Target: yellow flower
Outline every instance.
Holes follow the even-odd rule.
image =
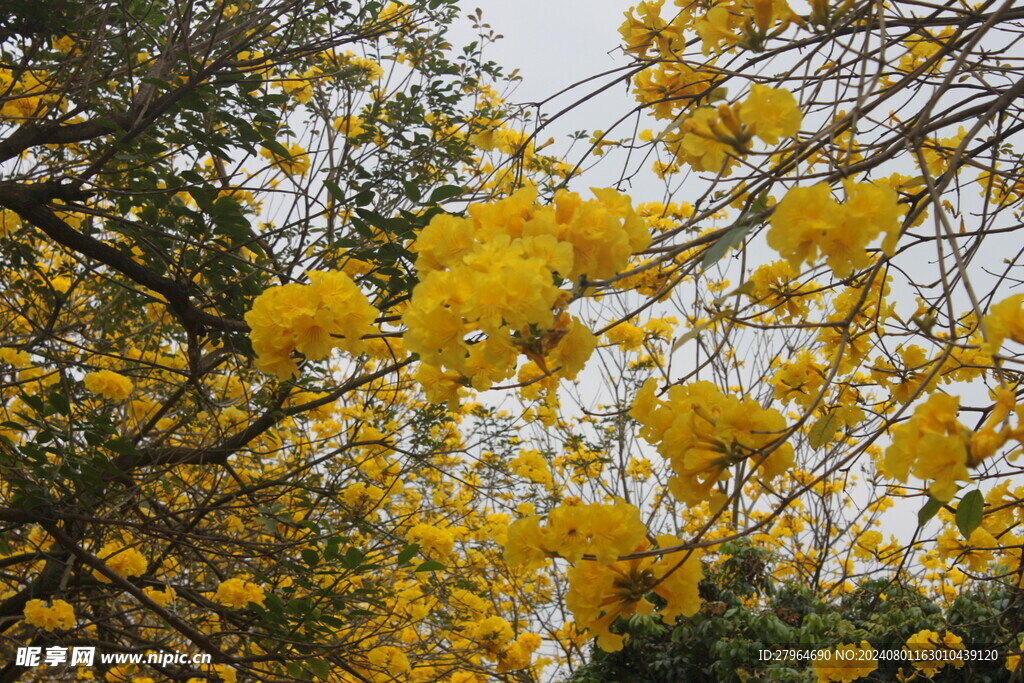
[[[498,672],[513,671],[527,668],[530,664],[532,653],[537,650],[542,643],[542,639],[537,633],[521,633],[511,645],[498,654]]]
[[[998,303],[991,306],[988,313],[983,319],[983,326],[986,336],[986,348],[990,354],[997,352],[1007,338],[1018,343],[1024,343],[1024,294],[1018,294],[1005,299]]]
[[[852,644],[841,644],[829,651],[819,651],[819,657],[813,661],[813,666],[817,679],[821,683],[836,681],[845,683],[863,678],[869,675],[878,668],[876,653],[873,647],[866,641],[862,641],[859,646]]]
[[[545,536],[540,524],[540,516],[530,516],[517,519],[509,525],[504,546],[504,559],[510,566],[525,565],[527,569],[536,569],[542,567],[546,564],[549,554],[544,545]]]
[[[290,143],[282,145],[288,156],[282,156],[277,152],[266,147],[262,148],[260,154],[270,160],[274,165],[279,167],[287,174],[292,175],[305,176],[310,166],[309,154],[306,150],[296,143]]]
[[[358,137],[369,129],[363,126],[363,121],[360,117],[353,115],[345,115],[334,119],[332,127],[343,135],[350,139]]]
[[[436,560],[446,559],[451,553],[454,547],[455,536],[450,529],[440,527],[435,524],[421,524],[414,525],[407,533],[406,540],[411,543],[417,543],[425,554]]]
[[[728,46],[739,41],[740,37],[735,31],[738,26],[743,14],[738,12],[734,13],[728,3],[716,3],[709,9],[705,15],[694,21],[693,28],[700,38],[703,44],[703,54],[707,55],[713,52],[721,52],[723,42]]]
[[[965,649],[961,638],[948,631],[941,637],[936,632],[929,630],[922,630],[912,635],[907,639],[905,647],[915,653],[921,653],[907,658],[912,660],[913,666],[932,678],[947,664],[951,664],[957,669],[964,667],[964,660],[943,656],[942,651]],[[939,651],[933,653],[929,656],[929,651]]]
[[[8,209],[0,209],[0,238],[11,237],[23,226],[19,215]]]
[[[791,137],[796,135],[802,123],[802,114],[794,96],[788,90],[753,84],[747,99],[740,105],[738,113],[741,122],[748,126],[750,132],[769,145],[777,145],[780,137]]]
[[[532,482],[548,486],[552,485],[552,475],[547,461],[542,453],[536,450],[524,450],[518,456],[509,462],[509,468],[511,472]]]
[[[264,590],[256,584],[239,578],[233,578],[222,582],[216,592],[215,599],[221,604],[231,608],[242,608],[247,606],[250,602],[262,605],[265,599]]]
[[[627,322],[621,322],[608,331],[605,336],[610,343],[621,346],[623,350],[630,351],[639,349],[645,338],[645,334],[643,330],[635,325]]]
[[[578,631],[587,630],[592,637],[597,637],[597,646],[608,652],[620,650],[625,640],[624,636],[611,633],[610,627],[616,618],[633,614],[650,614],[655,606],[644,597],[652,590],[667,601],[660,615],[667,624],[674,624],[679,615],[690,617],[699,610],[701,603],[698,586],[703,574],[699,551],[678,551],[662,556],[657,562],[649,557],[618,562],[607,565],[588,561],[579,562],[569,570],[569,588],[565,600],[566,605],[573,613]],[[658,536],[659,547],[666,548],[680,544],[679,539],[668,535]]]
[[[267,289],[255,300],[245,319],[251,328],[250,337],[257,356],[256,366],[262,371],[287,380],[298,372],[292,353],[297,352],[312,360],[324,359],[336,348],[355,354],[362,353],[365,348],[363,337],[374,332],[373,325],[378,313],[347,274],[339,271],[322,272],[313,270],[309,275],[311,285],[292,283]]]
[[[659,453],[668,461],[675,475],[667,481],[671,493],[687,505],[695,505],[703,501],[716,501],[720,496],[714,489],[716,483],[730,476],[729,468],[749,458],[762,459],[758,475],[766,480],[781,476],[793,463],[793,452],[790,444],[781,444],[767,453],[762,453],[785,431],[786,421],[775,409],[766,410],[750,397],[739,398],[723,394],[713,383],[703,381],[670,387],[665,400],[656,396],[656,380],[650,379],[637,394],[629,415],[641,423],[640,436],[657,447]]]
[[[20,351],[14,348],[8,347],[0,347],[0,363],[4,363],[18,369],[23,369],[31,366],[31,357],[29,353],[25,351]]]
[[[541,527],[537,516],[518,520],[509,526],[505,548],[505,560],[512,565],[524,563],[533,567],[542,566],[547,557],[557,555],[576,563],[586,554],[593,555],[599,563],[610,564],[619,557],[633,552],[644,540],[647,529],[636,506],[620,502],[612,504],[574,505],[563,503],[549,513],[546,526]]]
[[[664,0],[648,1],[644,0],[625,14],[626,20],[619,28],[619,32],[626,44],[625,51],[643,58],[651,47],[656,45],[659,54],[670,55],[684,43],[680,29],[661,18],[661,10]]]
[[[121,576],[126,577],[140,576],[145,573],[148,563],[144,555],[136,549],[113,543],[109,543],[104,545],[97,555],[109,568]],[[110,579],[95,569],[92,577],[103,583],[110,583]]]
[[[127,399],[131,394],[134,387],[132,382],[129,378],[109,370],[98,370],[85,376],[84,381],[86,388],[91,392],[110,400],[119,401]]]
[[[514,638],[514,630],[507,620],[497,615],[492,615],[470,624],[466,632],[467,637],[483,645],[486,650],[495,654]]]
[[[457,401],[460,385],[482,390],[515,374],[517,355],[523,353],[545,374],[560,367],[559,377],[574,379],[596,347],[596,338],[582,322],[562,311],[571,295],[556,284],[566,279],[611,277],[627,266],[631,255],[651,243],[647,225],[635,212],[628,197],[610,189],[592,189],[596,199],[584,202],[577,194],[559,190],[551,205],[538,205],[536,188],[524,188],[495,203],[469,205],[466,218],[443,215],[434,217],[413,245],[421,278],[401,319],[407,328],[403,343],[409,352],[418,354],[422,363],[417,376],[434,382],[422,384],[431,400]],[[484,333],[470,343],[474,332]]]
[[[576,317],[572,316],[567,332],[548,355],[551,369],[559,368],[559,375],[568,379],[574,379],[583,368],[596,347],[597,339],[589,329]],[[568,317],[567,313],[562,315]]]
[[[794,270],[799,270],[802,263],[816,259],[823,238],[836,223],[838,215],[838,204],[832,197],[830,187],[825,183],[819,183],[809,187],[799,187],[789,190],[776,207],[770,219],[770,227],[767,234],[768,245],[789,261]]]
[[[56,599],[49,605],[38,599],[34,599],[27,602],[23,610],[24,618],[28,624],[42,628],[47,631],[71,629],[75,626],[76,620],[72,606],[64,600]]]
[[[957,481],[969,481],[968,464],[968,444],[969,432],[956,419],[959,406],[959,397],[936,393],[916,408],[912,418],[894,429],[891,444],[886,450],[884,460],[881,464],[882,473],[901,482],[905,482],[909,472],[922,479],[933,479],[928,490],[936,499],[945,502],[953,498],[957,490]]]
[[[171,586],[165,586],[162,590],[152,586],[143,588],[143,593],[157,604],[163,607],[167,607],[176,598],[176,592]]]
[[[547,524],[543,530],[543,547],[557,554],[571,562],[578,562],[590,549],[590,539],[592,526],[591,507],[562,504],[553,509],[549,514]]]
[[[1017,671],[1021,661],[1022,655],[1022,647],[1024,647],[1024,636],[1018,635],[1015,641],[1015,645],[1006,658],[1005,667],[1008,671],[1013,672]]]
[[[731,175],[731,167],[736,164],[735,156],[738,152],[735,148],[723,139],[726,135],[719,117],[720,112],[712,107],[701,107],[692,113],[680,126],[681,137],[670,142],[670,148],[675,154],[678,161],[688,164],[695,170],[713,173],[721,173],[725,176]]]
[[[412,669],[411,665],[406,655],[401,648],[393,646],[381,646],[373,649],[368,653],[368,658],[371,664],[380,669],[390,677],[397,678],[409,673]]]
[[[699,610],[702,602],[699,593],[699,584],[703,577],[703,569],[699,550],[669,552],[661,556],[658,562],[653,565],[652,570],[658,581],[653,590],[667,601],[661,612],[662,619],[668,624],[674,624],[678,616],[691,617]],[[657,539],[660,549],[682,544],[681,540],[671,535],[659,535]]]
[[[893,253],[899,235],[900,217],[906,210],[898,205],[898,196],[891,187],[869,183],[846,182],[847,201],[841,205],[832,198],[831,189],[825,182],[809,187],[799,187],[789,190],[776,207],[771,218],[767,239],[769,245],[787,259],[794,270],[798,270],[803,263],[815,261],[820,251],[837,277],[846,278],[853,270],[865,268],[872,261],[866,250],[869,243],[882,233],[886,235],[882,247],[886,253]]]

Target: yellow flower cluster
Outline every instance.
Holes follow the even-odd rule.
[[[53,601],[50,606],[39,599],[34,599],[27,602],[23,610],[24,618],[28,624],[42,628],[47,631],[69,629],[74,627],[76,623],[74,611],[71,605],[65,601],[58,599]]]
[[[269,160],[287,174],[293,176],[305,176],[308,171],[310,164],[309,155],[307,151],[299,145],[295,143],[289,143],[283,146],[288,153],[286,157],[271,149],[266,147],[262,148],[260,154]]]
[[[691,551],[667,551],[681,544],[679,539],[667,535],[658,537],[658,547],[666,550],[665,555],[623,560],[619,557],[648,549],[647,529],[636,506],[618,501],[612,504],[571,505],[563,503],[552,510],[542,527],[540,515],[522,518],[509,525],[504,553],[507,563],[536,569],[544,566],[549,557],[559,556],[574,563],[568,574],[569,590],[566,596],[566,606],[573,612],[578,630],[598,639],[598,645],[607,652],[621,649],[625,637],[610,632],[609,627],[617,617],[635,613],[650,614],[654,607],[645,597],[652,590],[667,601],[660,614],[666,623],[673,624],[679,615],[692,616],[700,607],[698,584],[703,576],[699,553]]]
[[[898,69],[904,72],[910,72],[932,59],[939,53],[945,43],[954,35],[953,27],[946,27],[937,34],[926,29],[921,29],[903,42],[907,52],[900,59]],[[945,61],[945,57],[941,57],[932,62],[927,69],[928,73],[937,71]]]
[[[408,674],[412,668],[407,656],[401,649],[395,646],[380,646],[371,650],[368,654],[368,660],[375,667],[379,669],[385,675],[379,680],[394,680],[398,677]]]
[[[964,566],[973,573],[981,573],[987,570],[994,557],[994,551],[1007,544],[1008,540],[1005,536],[998,541],[984,526],[980,526],[973,530],[968,538],[964,539],[959,529],[946,527],[936,539],[936,555],[945,560],[952,560],[956,565]]]
[[[696,67],[692,64],[674,60],[643,71],[634,78],[633,90],[636,100],[643,104],[649,104],[651,113],[658,119],[674,119],[683,103],[697,101],[709,90],[709,84],[718,74],[716,69]]]
[[[455,536],[452,530],[431,524],[417,524],[410,529],[406,536],[406,540],[411,543],[416,543],[420,545],[425,555],[437,560],[443,560],[451,554],[454,546]]]
[[[0,104],[0,119],[21,121],[40,117],[56,103],[63,105],[62,98],[54,93],[59,92],[55,85],[47,81],[49,74],[29,69],[19,69],[15,71],[8,68],[0,68],[0,89],[4,94],[3,100]]]
[[[347,51],[344,55],[337,58],[338,63],[345,69],[344,74],[349,80],[362,81],[368,83],[379,80],[384,76],[385,72],[379,63],[373,59],[368,57],[355,55],[352,51]]]
[[[786,0],[715,0],[705,3],[693,3],[686,0],[675,0],[670,19],[662,18],[663,0],[650,0],[639,3],[625,14],[626,20],[618,29],[625,43],[626,52],[645,58],[652,49],[656,52],[654,58],[661,57],[663,62],[678,61],[681,50],[687,45],[684,33],[693,32],[699,37],[705,55],[741,44],[757,47],[762,46],[768,35],[777,36],[791,24],[804,22],[789,6]]]
[[[1018,294],[1003,300],[997,304],[991,306],[988,313],[983,319],[983,325],[986,337],[986,343],[985,348],[991,353],[998,352],[1005,340],[1009,339],[1018,343],[1024,343],[1024,294]]]
[[[0,238],[5,238],[12,237],[22,226],[22,222],[19,215],[8,209],[0,209]]]
[[[526,632],[520,635],[511,643],[497,654],[498,672],[515,671],[528,667],[531,662],[531,655],[542,645],[542,638],[538,634]]]
[[[84,384],[89,391],[110,400],[119,401],[127,399],[132,393],[134,386],[130,379],[118,373],[108,370],[100,370],[85,375]]]
[[[790,322],[809,314],[809,306],[822,299],[816,282],[798,282],[799,273],[786,261],[780,260],[757,267],[750,276],[747,295],[767,309],[766,316],[769,320],[777,318],[784,322]]]
[[[332,79],[331,75],[325,75],[320,67],[315,66],[299,74],[293,74],[281,79],[275,83],[288,95],[301,104],[307,104],[313,99],[314,89],[318,82]]]
[[[619,346],[625,351],[634,351],[639,350],[646,337],[645,331],[639,327],[631,323],[625,322],[620,322],[610,329],[606,334],[608,342]]]
[[[895,428],[892,435],[892,444],[887,448],[881,469],[886,476],[905,482],[909,473],[923,480],[932,480],[928,490],[935,499],[946,502],[954,497],[958,488],[957,481],[970,481],[969,468],[973,468],[992,455],[1012,437],[1020,441],[1022,436],[1020,428],[1013,429],[1004,423],[1016,404],[1015,390],[1006,388],[993,390],[994,405],[985,423],[973,432],[958,421],[959,397],[935,392],[923,403],[917,407],[911,419]]]
[[[576,628],[597,638],[597,645],[607,652],[621,650],[626,637],[610,632],[610,626],[619,617],[633,614],[650,615],[655,607],[646,597],[651,591],[661,597],[666,603],[659,613],[665,624],[674,624],[679,615],[691,617],[701,608],[698,586],[704,574],[698,551],[678,551],[667,553],[658,558],[648,557],[607,564],[596,562],[582,562],[571,568],[568,575],[569,587],[565,600],[566,605],[574,615]],[[680,540],[671,535],[658,536],[658,548],[668,548],[679,545]]]
[[[335,348],[354,354],[362,353],[365,347],[363,337],[374,333],[374,322],[378,313],[355,283],[345,273],[338,271],[311,271],[309,275],[311,285],[293,283],[267,289],[254,302],[245,319],[250,326],[252,346],[257,355],[256,365],[262,371],[284,380],[296,376],[298,369],[293,353],[297,352],[308,360],[326,359]]]
[[[803,349],[787,361],[780,363],[778,369],[768,381],[773,387],[773,396],[777,399],[784,402],[793,402],[804,408],[808,408],[813,404],[825,382],[826,374],[822,363],[816,358],[814,353],[807,349]]]
[[[165,608],[173,602],[177,595],[176,591],[170,585],[160,589],[151,586],[143,588],[143,593],[157,604]]]
[[[651,48],[655,46],[659,54],[669,54],[684,46],[680,27],[661,17],[661,11],[664,0],[658,0],[654,2],[643,1],[625,13],[626,21],[620,26],[619,31],[626,45],[625,52],[644,58]]]
[[[468,638],[482,645],[486,652],[495,654],[514,639],[514,631],[511,624],[501,616],[492,615],[476,621],[469,623],[464,635]]]
[[[769,146],[776,146],[782,137],[793,137],[799,132],[803,117],[795,97],[787,90],[754,84],[744,102],[735,105],[721,104],[716,107],[706,106],[697,108],[679,124],[678,131],[664,136],[670,152],[675,155],[677,162],[687,164],[698,171],[729,174],[732,166],[750,150],[752,138],[756,137]]]
[[[813,262],[820,253],[838,278],[848,277],[853,270],[867,267],[872,259],[865,249],[879,234],[886,234],[881,247],[887,255],[893,255],[899,235],[902,216],[906,209],[899,206],[897,193],[890,187],[868,182],[859,183],[848,181],[844,183],[847,201],[841,204],[832,198],[831,189],[826,183],[819,183],[810,187],[799,187],[789,190],[773,212],[767,237],[768,244],[790,262],[794,269],[799,269],[804,262]]]
[[[407,350],[418,354],[422,363],[418,377],[432,401],[457,399],[458,386],[471,386],[481,391],[512,375],[521,352],[545,370],[557,371],[568,380],[576,377],[596,345],[596,339],[580,320],[561,311],[571,296],[557,285],[564,280],[610,278],[626,266],[631,254],[648,246],[651,237],[626,196],[609,189],[594,189],[596,200],[584,201],[575,193],[559,191],[551,205],[539,205],[535,188],[525,188],[496,203],[470,205],[467,217],[437,215],[419,235],[414,245],[420,279],[402,319],[407,329],[404,339]],[[466,340],[473,332],[485,335]]]
[[[664,400],[657,397],[657,380],[652,378],[645,383],[635,397],[630,415],[642,425],[640,435],[651,444],[656,445],[659,453],[668,460],[675,475],[668,480],[669,489],[676,498],[691,506],[703,501],[722,502],[723,494],[713,488],[719,481],[729,478],[731,466],[747,460],[756,466],[762,479],[769,480],[781,476],[795,461],[790,443],[774,444],[787,428],[786,421],[777,410],[764,408],[749,395],[742,398],[724,394],[712,383],[703,381],[671,386]]]
[[[140,576],[145,573],[149,562],[140,551],[132,547],[127,547],[114,543],[109,543],[104,545],[98,554],[98,558],[104,561],[107,566],[122,577]],[[98,571],[94,570],[93,577],[103,583],[110,583],[110,579]]]
[[[1024,656],[1024,635],[1019,634],[1011,645],[1011,649],[1007,656],[1004,666],[1005,669],[1011,672],[1016,672],[1021,663],[1022,656]]]
[[[781,137],[791,137],[796,135],[802,123],[802,114],[792,93],[784,89],[755,84],[751,88],[748,96],[738,107],[738,118],[749,134],[757,137],[769,146],[777,145]]]
[[[876,652],[872,646],[866,641],[861,641],[860,645],[850,644],[840,644],[825,656],[820,656],[813,661],[813,667],[819,683],[825,683],[832,681],[846,683],[866,677],[878,668]]]
[[[509,470],[516,475],[535,483],[550,487],[553,483],[552,474],[547,460],[542,452],[535,450],[523,450],[518,456],[509,462]]]
[[[884,473],[904,483],[909,472],[922,479],[932,479],[929,489],[932,496],[944,502],[953,499],[957,489],[956,481],[970,481],[967,467],[969,431],[957,419],[959,397],[935,392],[925,403],[917,407],[912,418],[894,430],[892,443],[885,452]]]
[[[350,144],[357,147],[359,143],[351,141],[352,139],[357,138],[364,133],[370,130],[368,126],[364,125],[363,119],[355,115],[345,115],[333,119],[332,127],[346,137],[350,139]]]
[[[262,605],[265,599],[265,592],[259,585],[239,578],[233,578],[223,581],[219,586],[215,595],[217,602],[230,608],[242,608],[247,606],[250,602]]]
[[[542,527],[538,516],[522,518],[510,524],[505,549],[505,559],[512,565],[525,564],[533,566],[542,565],[547,557],[559,556],[571,562],[578,562],[586,555],[593,555],[599,562],[607,564],[636,550],[646,537],[647,529],[636,506],[625,503],[616,503],[609,505],[559,505],[549,513],[546,525]]]
[[[952,633],[947,631],[941,636],[933,630],[922,630],[910,636],[906,641],[905,648],[916,654],[909,657],[915,667],[929,677],[933,677],[948,664],[958,669],[963,668],[965,660],[961,658],[942,656],[941,652],[931,656],[925,653],[933,650],[944,651],[965,649],[962,638]]]

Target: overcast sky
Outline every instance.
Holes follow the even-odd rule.
[[[480,7],[485,22],[504,38],[487,47],[484,57],[502,65],[508,72],[517,68],[522,79],[509,100],[515,103],[542,102],[584,79],[629,63],[618,49],[620,42],[618,28],[624,20],[624,12],[634,3],[603,0],[521,0],[515,3],[504,0],[486,0],[465,5],[468,13]],[[545,128],[537,138],[542,142],[553,136],[560,143],[577,130],[609,130],[615,121],[628,112],[636,103],[624,83],[576,106],[570,113]],[[545,103],[542,110],[545,115],[551,117],[610,81],[613,75],[578,86]],[[622,164],[604,163],[573,188],[579,191],[593,185],[606,186],[615,182],[620,174]],[[454,27],[451,42],[457,46],[475,40],[475,31],[467,23]],[[588,146],[578,145],[566,159],[573,163],[578,162]],[[631,119],[626,130],[625,126],[612,134],[618,138],[629,137],[634,129]],[[658,184],[652,184],[647,200],[660,195]],[[553,153],[566,147],[559,145],[546,151]],[[634,195],[638,188],[625,188]]]

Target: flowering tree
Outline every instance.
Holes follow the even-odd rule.
[[[210,655],[210,663],[99,660],[105,680],[526,681],[560,676],[588,659],[587,642],[616,653],[643,622],[692,638],[694,624],[716,611],[724,573],[756,543],[779,579],[801,583],[826,607],[891,582],[901,600],[931,602],[933,618],[842,630],[797,623],[816,651],[869,653],[896,640],[913,652],[964,649],[944,613],[958,597],[996,589],[1012,603],[1020,596],[1023,485],[1015,462],[1024,433],[1017,401],[1024,295],[1016,293],[1021,208],[1019,10],[1012,4],[817,2],[802,8],[777,0],[644,2],[625,12],[621,68],[598,78],[629,85],[635,98],[580,152],[543,153],[545,119],[533,120],[502,95],[511,80],[483,55],[494,34],[479,13],[470,16],[480,39],[457,51],[446,40],[455,2],[47,2],[44,11],[14,10],[3,30],[0,353],[0,501],[4,680],[79,680],[75,664],[30,666],[14,650],[82,645],[121,654],[168,650]],[[623,169],[616,187],[573,192],[596,158]],[[791,675],[849,681],[877,670],[803,663]],[[1017,629],[999,626],[991,635],[1003,671],[1017,667]],[[771,594],[748,590],[738,602],[753,620],[781,608]],[[945,674],[922,658],[898,666],[901,676]],[[796,632],[774,629],[780,645]]]

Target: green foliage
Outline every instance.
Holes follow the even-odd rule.
[[[788,650],[805,653],[824,648],[867,641],[877,650],[902,650],[908,636],[926,629],[941,633],[948,630],[961,637],[967,649],[1004,648],[1015,636],[1024,617],[1019,591],[1001,583],[960,595],[944,610],[912,588],[881,577],[864,580],[843,597],[824,596],[799,585],[773,583],[771,559],[768,553],[745,542],[723,544],[723,559],[708,571],[700,589],[706,602],[699,613],[670,627],[656,618],[635,616],[616,625],[629,636],[622,651],[609,653],[593,648],[590,662],[573,673],[568,683],[673,683],[703,680],[740,683],[752,680],[810,682],[818,680],[809,661],[786,661]],[[972,662],[958,670],[947,667],[931,680],[995,682],[1011,679],[1001,660],[990,662]],[[905,660],[879,660],[877,670],[862,681],[896,681],[911,674],[912,666]],[[777,660],[781,652],[784,661],[767,661],[769,650]]]

